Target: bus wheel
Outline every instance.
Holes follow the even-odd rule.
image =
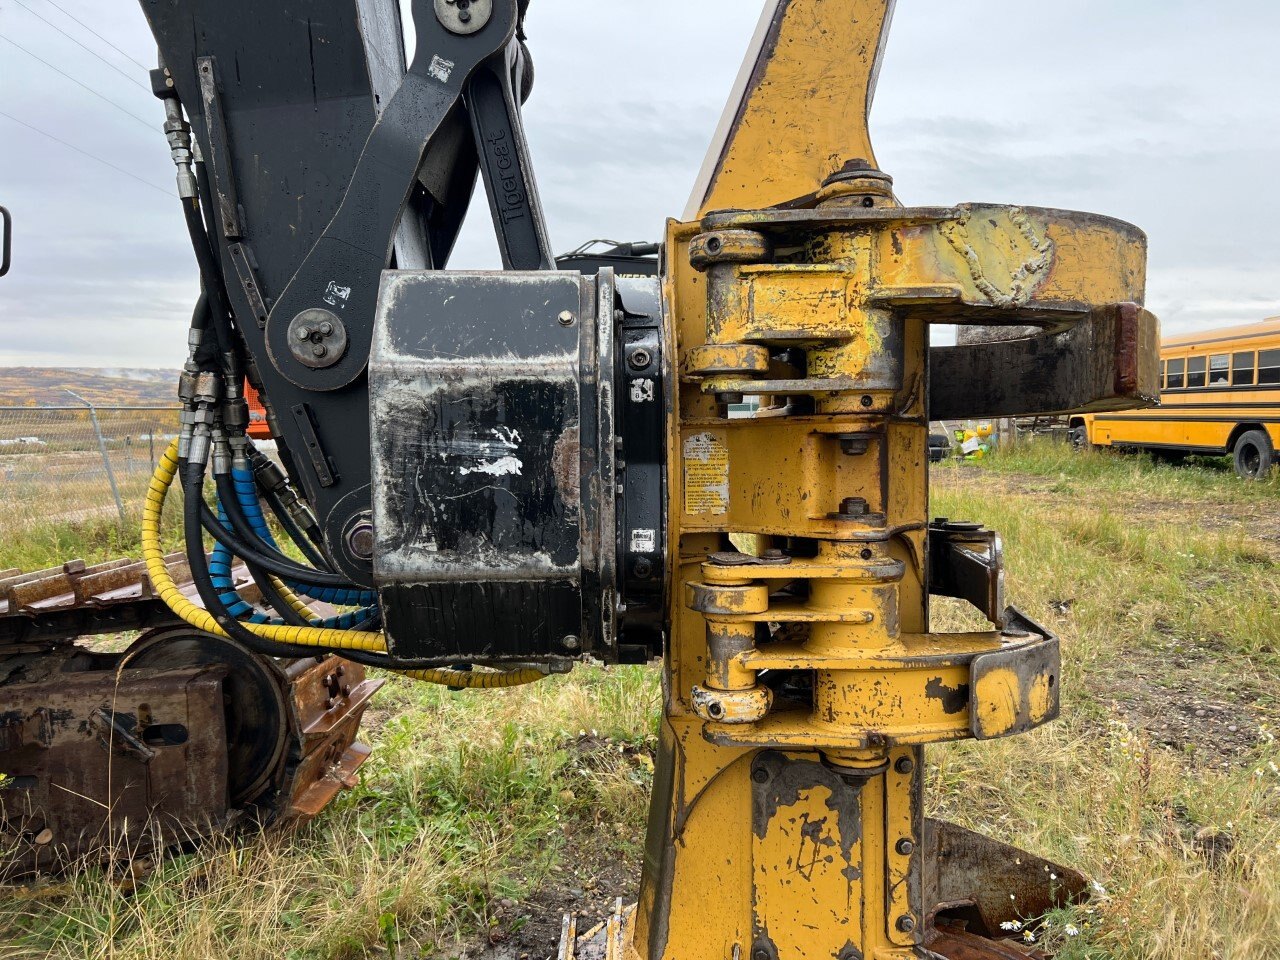
[[[1234,466],[1238,475],[1244,479],[1255,480],[1264,478],[1273,463],[1274,450],[1268,434],[1261,430],[1250,430],[1240,435],[1234,446],[1233,455]]]
[[[1068,432],[1069,441],[1073,449],[1077,451],[1083,451],[1088,445],[1087,431],[1085,426],[1079,425],[1070,428]]]

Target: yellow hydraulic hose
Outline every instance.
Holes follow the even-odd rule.
[[[144,505],[141,530],[142,551],[149,578],[158,595],[177,616],[197,629],[223,637],[228,636],[209,612],[186,599],[175,584],[166,567],[160,537],[163,506],[178,470],[178,441],[174,440],[163,454],[149,484]],[[386,644],[382,633],[324,628],[244,623],[243,628],[264,640],[284,644],[344,650],[386,653]],[[544,679],[545,673],[533,667],[502,672],[475,672],[441,669],[397,671],[414,679],[455,687],[483,689],[512,687]],[[312,616],[311,611],[277,579],[273,579],[292,607],[304,616]]]

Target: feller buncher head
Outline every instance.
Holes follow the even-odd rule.
[[[561,957],[662,960],[867,960],[1024,957],[998,942],[1003,924],[1023,921],[1084,890],[1081,875],[924,816],[924,745],[1023,734],[1059,715],[1059,640],[1005,603],[1000,538],[976,524],[929,519],[927,474],[929,420],[1054,413],[1140,404],[1155,396],[1156,322],[1143,308],[1146,239],[1134,226],[1096,215],[1020,206],[902,207],[873,155],[866,122],[892,8],[890,0],[776,0],[768,5],[684,221],[669,221],[659,261],[616,251],[596,259],[588,273],[554,270],[519,117],[532,80],[517,0],[415,0],[416,57],[404,64],[395,4],[378,0],[311,0],[287,7],[250,0],[141,0],[163,54],[155,79],[204,282],[181,389],[187,408],[181,445],[163,461],[149,496],[144,541],[157,593],[188,623],[262,655],[298,657],[321,649],[459,687],[502,685],[539,678],[589,656],[613,662],[663,657],[664,712],[640,899],[596,933],[565,924]],[[485,186],[506,272],[445,272],[445,264],[478,172]],[[157,537],[165,489],[182,473],[188,555],[202,610],[170,583]],[[261,396],[291,482],[253,453],[243,389],[245,374]],[[990,622],[985,631],[950,634],[930,630],[930,595],[968,599]],[[259,493],[290,522],[313,567],[284,556],[262,531]],[[1029,330],[1031,335],[930,348],[935,323]],[[231,557],[244,559],[278,622],[236,594]],[[365,611],[318,623],[292,589]],[[200,507],[206,468],[217,480],[223,519]],[[336,669],[325,674],[326,710],[351,697]],[[202,526],[220,542],[212,564],[205,559]]]

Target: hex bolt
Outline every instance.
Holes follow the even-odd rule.
[[[861,497],[847,497],[841,500],[839,512],[842,516],[853,517],[860,517],[866,515],[868,511],[868,505],[866,499]]]
[[[914,842],[907,838],[902,838],[897,843],[895,848],[897,853],[904,856],[908,856],[912,854],[915,848]]]
[[[328,321],[324,321],[319,326],[319,332],[322,336],[327,337],[333,333],[333,325]]]
[[[869,395],[863,395],[860,399],[860,403],[862,407],[867,408],[871,407],[874,403],[873,398]]]
[[[558,323],[563,326],[571,326],[575,321],[575,315],[570,311],[566,310],[559,313],[557,317]]]
[[[910,774],[914,769],[914,761],[910,758],[905,756],[899,758],[895,764],[895,770],[900,774]]]
[[[311,328],[306,326],[300,326],[297,330],[295,335],[299,341],[305,341],[310,339],[312,332]]]
[[[579,637],[575,635],[567,635],[562,639],[561,644],[565,649],[572,650],[576,650],[580,648],[581,644]]]
[[[649,366],[652,359],[651,355],[647,349],[642,348],[638,348],[629,354],[628,359],[628,363],[631,368],[635,370],[640,370]]]
[[[756,767],[752,773],[752,779],[755,783],[760,784],[768,782],[770,778],[768,771],[762,767]]]
[[[752,952],[752,960],[771,960],[769,952],[763,948],[758,948]]]
[[[869,560],[874,556],[873,551],[869,548],[863,548],[859,554],[860,558],[864,560]]]
[[[312,348],[313,355],[318,358],[322,358],[326,356],[328,352],[328,350],[326,346],[320,343],[316,343]]]
[[[909,933],[914,931],[916,925],[915,921],[911,916],[903,915],[897,919],[896,924],[898,930],[905,933]]]
[[[645,557],[639,557],[634,564],[634,572],[636,577],[643,579],[647,579],[652,575],[653,569],[652,561]]]
[[[763,555],[764,559],[783,559],[787,556],[785,552],[778,548],[768,548]]]

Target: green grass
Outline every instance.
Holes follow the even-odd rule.
[[[376,747],[358,787],[344,793],[320,819],[293,836],[227,837],[167,863],[136,886],[93,869],[64,884],[30,889],[0,904],[0,957],[106,957],[162,959],[220,957],[304,960],[385,955],[419,956],[448,951],[457,938],[488,928],[500,898],[520,900],[593,846],[593,856],[638,861],[640,832],[652,771],[650,756],[658,706],[656,675],[644,667],[586,670],[527,688],[498,693],[454,692],[393,678],[378,698],[368,738]]]
[[[1280,663],[1280,543],[1267,539],[1280,517],[1280,490],[1273,481],[1247,485],[1213,464],[1174,468],[1109,454],[1072,455],[1065,447],[1036,443],[981,463],[934,468],[932,513],[983,521],[1004,535],[1009,600],[1063,638],[1063,719],[1023,737],[930,749],[928,798],[933,812],[1085,871],[1107,891],[1086,905],[1055,913],[1036,935],[1063,960],[1264,960],[1280,954],[1280,708],[1274,687]],[[93,869],[68,882],[14,890],[0,902],[0,958],[336,958],[456,956],[459,944],[524,922],[536,891],[564,883],[585,884],[581,871],[618,861],[637,876],[659,701],[656,670],[586,668],[527,688],[498,693],[455,693],[393,679],[375,701],[365,736],[376,748],[359,784],[296,836],[227,836],[132,882]],[[934,627],[955,630],[974,621],[955,601],[938,601]]]
[[[1054,919],[1047,937],[1062,958],[1255,958],[1280,956],[1280,755],[1273,736],[1280,708],[1273,682],[1280,667],[1280,583],[1275,544],[1262,541],[1280,515],[1280,490],[1274,479],[1249,485],[1212,463],[1172,467],[1110,453],[1073,454],[1067,446],[1038,441],[974,466],[948,464],[934,471],[933,513],[979,520],[1001,531],[1005,541],[1009,599],[1062,637],[1064,646],[1064,707],[1062,720],[1022,738],[932,750],[935,806],[949,818],[1085,870],[1108,890],[1107,898]],[[1160,745],[1166,725],[1188,722],[1189,745],[1181,751]],[[1212,836],[1229,838],[1230,854],[1211,862],[1204,849]],[[1223,721],[1194,715],[1200,703],[1227,705]],[[1222,739],[1242,752],[1221,758],[1212,748]],[[1078,935],[1063,936],[1069,922]]]

